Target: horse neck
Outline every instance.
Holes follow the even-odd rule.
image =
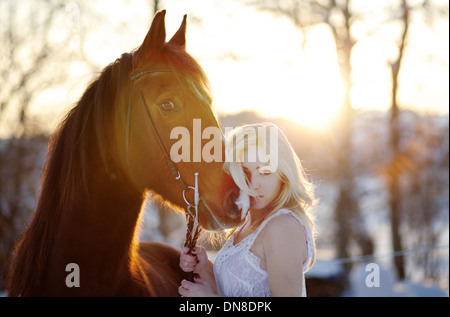
[[[80,270],[80,289],[72,291],[88,292],[97,295],[113,295],[124,281],[130,280],[132,276],[138,274],[137,269],[136,241],[135,234],[142,203],[142,195],[127,185],[123,178],[117,177],[113,179],[106,173],[97,171],[93,173],[89,182],[89,200],[83,200],[62,210],[60,222],[55,237],[53,251],[50,257],[49,272],[60,272],[54,275],[60,285],[61,278],[67,276],[65,268],[68,263],[77,263]],[[51,288],[53,283],[49,282]]]

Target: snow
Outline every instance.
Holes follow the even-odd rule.
[[[335,277],[341,275],[342,269],[341,271],[341,267],[337,262],[318,259],[317,258],[313,266],[305,275],[307,276],[311,276],[319,278],[326,278]]]
[[[347,297],[448,297],[449,293],[437,285],[428,285],[424,282],[420,283],[409,280],[405,280],[399,281],[396,276],[394,269],[388,265],[367,262],[354,265],[350,273],[349,280],[349,288],[340,296]],[[338,277],[342,271],[339,261],[333,260],[329,260],[317,259],[313,267],[306,274],[307,277],[321,278],[324,279]],[[371,284],[371,274],[373,274],[373,265],[379,268],[378,275],[379,280],[376,285]]]
[[[434,285],[428,286],[420,283],[416,283],[409,280],[399,281],[391,267],[379,266],[379,283],[378,287],[369,285],[366,281],[370,272],[366,271],[367,263],[355,266],[350,275],[350,288],[345,296],[360,297],[449,297],[448,293],[446,292],[438,286]]]

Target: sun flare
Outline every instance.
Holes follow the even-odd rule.
[[[289,25],[289,21],[268,15],[253,15],[249,13],[246,22],[246,27],[242,27],[242,32],[249,32],[248,37],[243,34],[243,38],[255,38],[254,31],[247,25],[259,25],[263,29],[258,30],[264,37],[254,39],[249,43],[229,43],[229,46],[235,48],[232,54],[223,54],[223,58],[219,62],[211,60],[203,64],[213,87],[215,104],[221,113],[235,113],[245,110],[255,111],[267,118],[286,118],[304,126],[315,129],[326,129],[338,113],[342,99],[342,87],[334,43],[329,30],[325,27],[318,27],[311,31],[311,40],[308,40],[306,47],[302,47],[302,32],[293,26]],[[250,19],[254,19],[254,23],[248,23]]]

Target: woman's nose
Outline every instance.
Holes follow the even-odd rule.
[[[255,176],[257,177],[253,176],[255,177],[252,177],[251,181],[252,189],[255,190],[259,189],[260,187],[260,181],[259,177]]]

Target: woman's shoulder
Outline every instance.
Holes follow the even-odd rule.
[[[298,216],[297,216],[292,212],[286,209],[281,209],[278,211],[269,218],[263,233],[266,238],[271,241],[277,241],[284,242],[288,240],[292,242],[293,241],[300,241],[305,239],[305,229],[302,224]]]
[[[267,224],[267,227],[278,229],[288,228],[292,228],[303,229],[302,223],[299,217],[289,210],[285,209],[280,209],[282,210],[277,211],[269,221]]]
[[[261,235],[261,246],[267,260],[268,257],[277,257],[286,258],[286,257],[302,259],[303,263],[306,258],[308,253],[307,248],[307,242],[305,233],[305,229],[297,217],[292,213],[286,213],[278,213],[271,218],[267,223]]]

